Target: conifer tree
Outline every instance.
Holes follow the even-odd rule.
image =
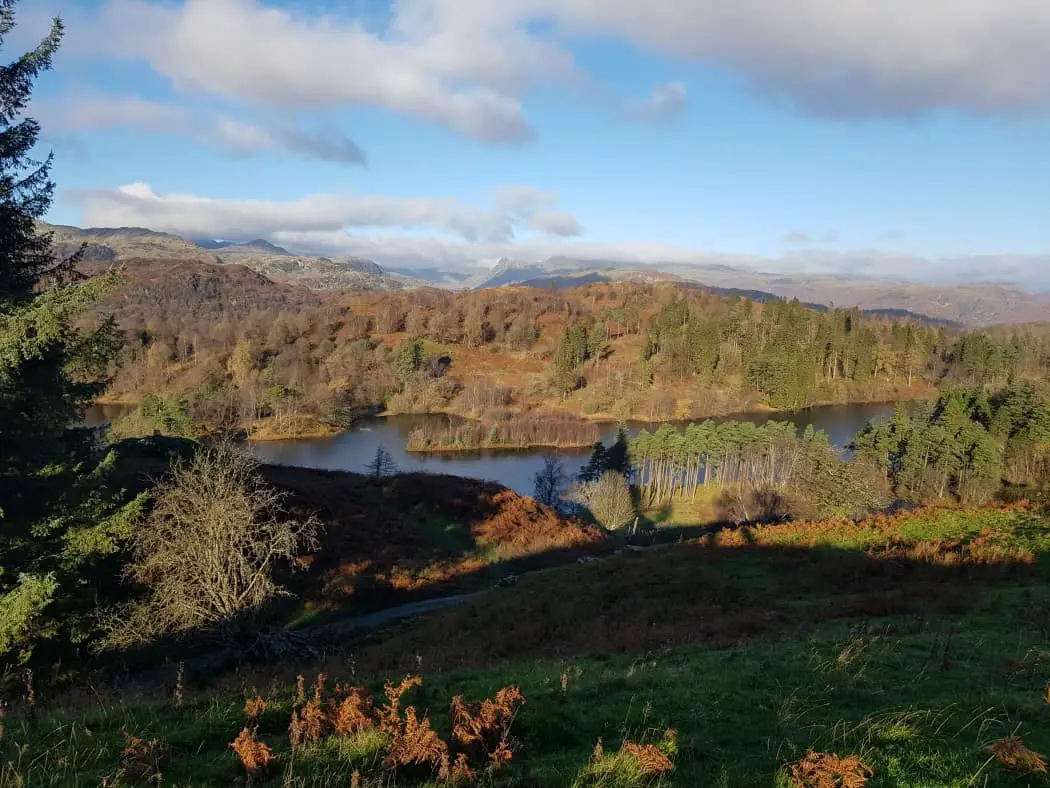
[[[95,331],[79,331],[73,320],[116,282],[115,273],[87,282],[73,282],[76,259],[59,260],[54,253],[50,235],[39,232],[37,224],[52,202],[51,155],[38,162],[32,157],[40,130],[36,121],[23,116],[36,78],[50,67],[64,30],[60,21],[55,20],[49,34],[36,48],[0,69],[0,656],[25,649],[34,638],[72,632],[95,592],[85,586],[100,579],[91,572],[117,551],[117,541],[127,533],[138,502],[130,508],[117,508],[103,484],[113,468],[114,457],[97,458],[86,430],[69,431],[104,386],[106,371],[120,344],[112,320],[103,320]],[[0,45],[14,28],[16,0],[0,0]]]

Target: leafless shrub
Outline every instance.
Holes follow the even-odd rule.
[[[283,494],[263,484],[255,462],[226,443],[200,449],[189,462],[176,463],[170,479],[157,487],[156,504],[147,522],[136,531],[132,541],[133,560],[127,574],[147,590],[146,598],[126,608],[113,624],[107,643],[111,646],[126,646],[196,629],[228,633],[238,617],[257,609],[274,597],[288,593],[273,580],[274,569],[280,562],[292,560],[302,549],[315,546],[318,524],[314,518],[287,519],[279,509]]]
[[[716,504],[721,518],[738,525],[749,523],[772,523],[785,521],[791,517],[791,505],[781,492],[771,488],[757,488],[745,486],[732,486],[723,491]]]
[[[588,509],[596,521],[606,529],[613,530],[626,526],[634,520],[636,512],[628,484],[623,475],[617,472],[607,472],[596,481],[581,484],[576,487],[574,495],[576,502]]]

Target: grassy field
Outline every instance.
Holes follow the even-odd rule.
[[[671,529],[716,523],[721,518],[717,503],[722,491],[720,484],[697,485],[694,495],[676,497],[668,504],[642,512],[642,521],[658,529]]]
[[[245,726],[245,701],[261,695],[268,705],[257,721],[259,738],[280,756],[261,785],[349,785],[356,769],[360,786],[427,783],[402,771],[395,783],[381,765],[393,744],[390,735],[374,729],[291,747],[288,722],[296,702],[296,674],[305,674],[305,698],[318,670],[335,682],[363,683],[380,698],[383,679],[421,673],[426,681],[404,697],[448,740],[448,703],[457,694],[478,701],[513,683],[526,698],[511,727],[513,759],[497,773],[481,775],[480,784],[531,786],[791,786],[791,767],[811,751],[855,757],[870,770],[869,786],[1050,786],[1038,762],[996,757],[991,748],[1016,736],[1034,753],[1050,754],[1050,587],[1045,562],[1050,550],[1050,526],[1043,515],[1021,508],[977,510],[933,509],[856,524],[835,521],[728,532],[697,542],[552,570],[359,644],[345,644],[317,664],[247,670],[183,692],[181,706],[171,688],[150,698],[89,691],[9,712],[1,745],[8,772],[1,785],[116,785],[147,758],[127,744],[124,734],[158,742],[159,768],[167,786],[245,782],[243,767],[228,746]],[[673,755],[673,772],[643,776],[636,748],[620,751],[624,741],[658,744]],[[674,749],[663,741],[669,728],[675,730]],[[603,756],[593,761],[599,739]]]

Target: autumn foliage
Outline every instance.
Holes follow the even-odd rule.
[[[269,746],[256,738],[257,730],[245,727],[234,741],[229,745],[239,757],[241,763],[249,777],[264,776],[279,757],[273,754]]]
[[[385,737],[385,753],[381,766],[387,777],[409,774],[422,778],[435,777],[444,784],[473,785],[479,773],[496,771],[513,759],[513,744],[510,734],[512,724],[525,699],[517,687],[505,687],[491,698],[471,703],[459,695],[450,703],[451,734],[446,742],[435,730],[429,718],[414,707],[403,703],[405,694],[422,685],[422,677],[410,675],[397,682],[387,682],[384,687],[384,699],[380,705],[364,688],[337,686],[330,695],[325,688],[325,676],[319,674],[313,694],[307,701],[300,690],[292,712],[289,728],[289,740],[293,748],[308,746],[333,737],[349,738],[368,731],[375,731]],[[268,746],[256,740],[256,729],[245,728],[230,746],[236,751],[249,775],[261,775],[275,758]],[[259,708],[258,700],[246,703],[246,714]]]
[[[797,788],[864,788],[873,774],[872,770],[855,755],[841,758],[836,754],[818,753],[811,751],[802,760],[790,766],[790,778],[793,786]]]
[[[1044,757],[1028,748],[1019,736],[1011,736],[994,742],[989,749],[995,759],[1009,770],[1024,773],[1044,773],[1048,771],[1047,763]]]
[[[124,781],[132,783],[152,783],[161,784],[161,763],[167,754],[167,748],[157,740],[144,740],[124,732],[125,746],[121,753],[122,759],[121,777]]]

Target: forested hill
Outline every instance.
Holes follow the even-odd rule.
[[[424,288],[396,293],[314,290],[272,282],[240,266],[140,262],[127,265],[124,285],[103,304],[130,338],[109,395],[122,401],[161,396],[181,416],[168,418],[196,431],[210,428],[218,414],[254,434],[323,434],[345,427],[354,414],[377,410],[418,413],[448,412],[480,420],[482,432],[515,415],[557,412],[571,417],[658,420],[722,415],[755,409],[788,409],[820,404],[887,401],[928,396],[939,384],[1002,385],[1012,377],[1039,379],[1050,369],[1050,332],[1040,327],[1007,327],[972,332],[916,320],[868,315],[858,310],[816,309],[778,299],[764,303],[666,283],[595,283],[563,292],[511,286],[470,292]]]

